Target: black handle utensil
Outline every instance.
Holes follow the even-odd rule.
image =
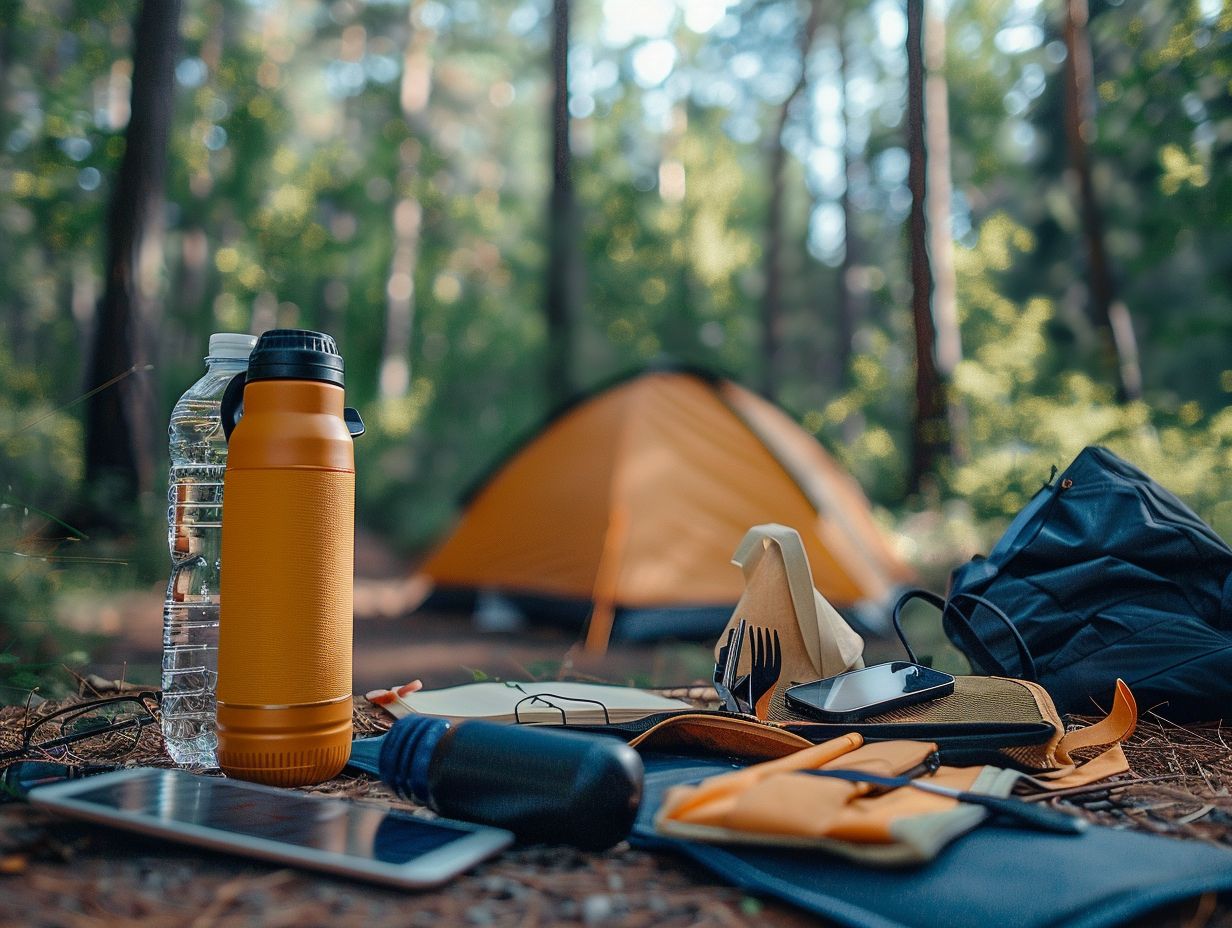
[[[909,787],[955,799],[959,802],[983,806],[996,815],[1026,827],[1055,833],[1076,835],[1084,833],[1090,824],[1084,819],[1017,799],[963,791],[913,778],[909,775],[899,776],[884,776],[852,770],[808,770],[802,772],[812,775],[871,785],[888,789]]]
[[[749,677],[749,701],[753,712],[760,718],[765,718],[771,696],[780,676],[782,665],[782,654],[779,634],[777,630],[754,626],[752,630],[751,645],[751,667]]]

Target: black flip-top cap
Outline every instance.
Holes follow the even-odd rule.
[[[336,343],[332,336],[315,331],[292,329],[275,329],[264,332],[259,338],[249,357],[247,381],[274,379],[295,379],[320,381],[344,386],[344,360],[338,353]]]

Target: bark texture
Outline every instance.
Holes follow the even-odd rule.
[[[858,280],[862,251],[851,190],[856,177],[858,156],[850,142],[850,103],[848,97],[848,81],[847,12],[845,2],[838,5],[836,28],[836,39],[841,115],[843,122],[843,140],[840,150],[844,180],[840,201],[844,232],[844,249],[837,279],[837,313],[834,364],[836,371],[834,386],[841,391],[849,385],[849,370],[854,351],[855,334],[863,317],[866,288]],[[817,371],[824,376],[825,369]]]
[[[154,382],[148,371],[154,338],[153,309],[140,285],[140,260],[151,252],[149,239],[161,235],[167,144],[173,108],[175,62],[177,53],[180,0],[144,0],[135,22],[130,116],[125,135],[126,144],[113,191],[108,218],[104,290],[98,307],[87,388],[99,390],[89,400],[86,413],[86,474],[88,483],[109,505],[133,503],[153,485],[154,436],[165,424],[155,421]]]
[[[1090,146],[1095,136],[1095,104],[1092,55],[1087,26],[1089,15],[1087,0],[1064,0],[1065,17],[1064,34],[1067,53],[1065,66],[1066,132],[1068,142],[1070,167],[1078,188],[1086,255],[1088,302],[1091,321],[1100,334],[1107,367],[1114,372],[1119,400],[1123,402],[1142,398],[1142,376],[1132,318],[1128,307],[1118,298],[1110,260],[1106,250],[1103,215],[1094,184]]]
[[[765,246],[763,263],[765,280],[762,302],[762,388],[765,395],[772,399],[776,396],[781,381],[783,328],[784,324],[783,285],[784,215],[787,153],[783,145],[782,136],[794,105],[808,86],[808,59],[820,22],[821,0],[810,0],[808,15],[802,27],[799,40],[800,75],[791,92],[780,106],[770,144],[769,176],[771,189],[767,212]]]
[[[552,187],[549,206],[548,229],[549,253],[547,273],[545,309],[547,328],[546,385],[549,398],[557,402],[566,400],[575,390],[571,363],[574,329],[580,310],[582,283],[581,257],[578,247],[579,224],[571,174],[570,118],[568,108],[568,58],[570,27],[570,0],[554,0],[552,8],[552,34],[551,59],[553,82],[551,109],[552,143]]]
[[[929,258],[926,209],[927,155],[925,131],[925,77],[923,51],[924,0],[907,0],[907,145],[909,157],[908,183],[912,198],[908,226],[916,362],[915,405],[912,427],[912,443],[908,477],[908,492],[918,492],[928,476],[935,474],[941,461],[948,457],[950,440],[945,387],[936,363],[936,335],[931,304],[933,280]]]
[[[410,137],[399,146],[399,172],[396,185],[400,195],[396,197],[393,213],[393,252],[386,287],[386,320],[379,379],[380,395],[387,398],[405,396],[410,386],[412,346],[416,301],[415,278],[419,261],[423,207],[414,192],[427,128],[425,119],[431,92],[433,62],[431,53],[436,33],[418,23],[422,0],[410,4],[410,34],[405,53],[399,97],[400,111],[410,130]]]
[[[956,461],[965,460],[968,415],[965,405],[957,400],[951,389],[954,373],[962,357],[962,341],[958,312],[952,224],[951,142],[946,71],[946,25],[941,0],[925,0],[924,48],[925,68],[925,127],[927,158],[927,190],[925,202],[928,227],[929,257],[933,276],[932,315],[935,331],[938,376],[945,391],[944,401],[949,430],[949,452]]]

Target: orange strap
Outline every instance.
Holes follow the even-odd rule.
[[[1088,727],[1069,732],[1062,737],[1055,750],[1057,759],[1063,763],[1073,763],[1069,751],[1098,746],[1114,743],[1118,744],[1129,738],[1135,730],[1137,722],[1137,711],[1136,702],[1127,684],[1123,680],[1117,679],[1112,709],[1104,719]]]
[[[1118,678],[1112,709],[1105,718],[1091,726],[1066,733],[1057,744],[1054,753],[1059,769],[1035,776],[1030,782],[1042,789],[1052,790],[1082,786],[1131,770],[1121,744],[1132,735],[1137,723],[1137,711],[1136,702],[1127,684]],[[1105,751],[1085,763],[1075,761],[1070,752],[1074,750],[1109,745]]]

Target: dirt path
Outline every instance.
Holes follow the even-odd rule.
[[[414,611],[428,590],[411,578],[412,564],[393,554],[380,539],[362,531],[357,537],[355,594],[354,685],[356,693],[392,686],[420,677],[429,688],[471,682],[478,673],[501,679],[531,679],[570,676],[646,686],[677,686],[709,678],[714,663],[709,643],[668,642],[649,645],[615,645],[601,657],[585,654],[576,641],[580,634],[559,628],[530,625],[516,630],[487,631],[477,626],[470,616]],[[62,598],[56,606],[57,621],[76,631],[103,636],[103,641],[90,652],[90,669],[107,678],[156,685],[160,677],[163,589],[162,585],[103,596],[81,593]],[[865,660],[872,662],[900,656],[897,643],[868,641]]]
[[[574,635],[560,629],[531,626],[514,631],[483,631],[466,615],[406,611],[407,604],[418,601],[420,593],[399,580],[359,578],[356,584],[356,616],[354,642],[354,684],[356,692],[395,685],[420,677],[430,688],[468,682],[480,674],[503,679],[552,678],[561,673],[616,682],[667,686],[705,679],[712,661],[708,646],[696,642],[613,647],[605,657],[584,655]],[[161,590],[126,592],[101,601],[96,598],[73,598],[60,603],[58,620],[77,631],[102,635],[105,640],[91,652],[91,670],[107,678],[157,684],[161,657]]]

